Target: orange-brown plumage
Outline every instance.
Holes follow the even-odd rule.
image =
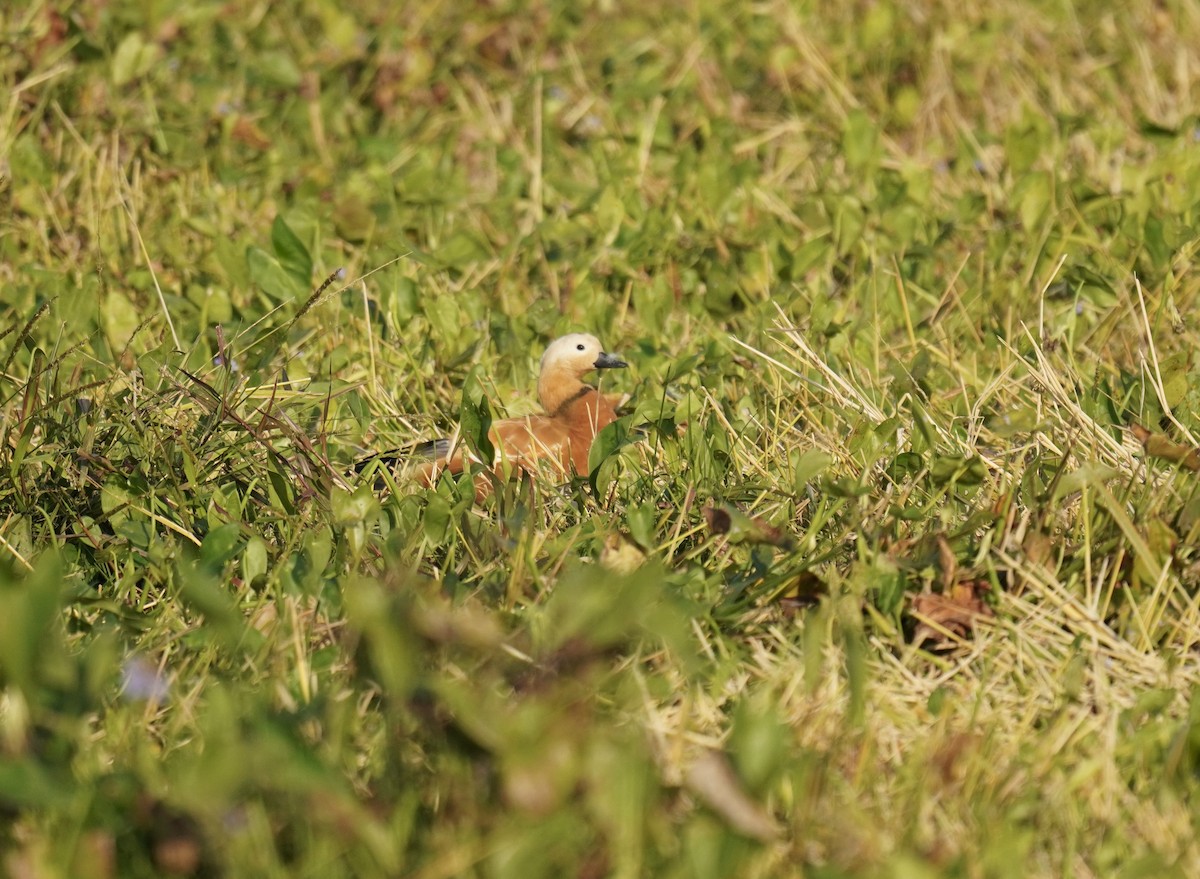
[[[587,474],[590,448],[597,433],[617,418],[614,396],[602,394],[582,380],[592,370],[625,367],[625,363],[604,351],[596,337],[585,334],[572,334],[555,340],[543,355],[538,384],[538,396],[544,413],[493,422],[488,436],[495,450],[494,471],[501,474],[508,468],[532,471],[545,464],[562,477]],[[443,469],[455,473],[463,471],[465,450],[460,447],[448,455],[421,466],[417,475],[425,484],[432,484]],[[481,480],[477,486],[477,494],[486,494],[487,487]]]

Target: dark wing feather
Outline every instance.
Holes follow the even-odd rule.
[[[438,458],[445,458],[451,451],[451,441],[445,437],[432,440],[419,442],[410,446],[374,453],[361,459],[355,463],[354,468],[356,472],[361,472],[374,462],[379,462],[383,467],[391,468],[418,460]]]

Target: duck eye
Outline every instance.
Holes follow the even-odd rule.
[[[581,351],[585,351],[585,346],[582,342],[577,345],[577,350]]]

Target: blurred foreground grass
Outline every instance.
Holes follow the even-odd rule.
[[[13,877],[208,876],[1195,876],[1200,747],[1200,505],[1194,473],[1200,369],[1196,360],[1199,8],[1195,3],[789,3],[271,3],[30,1],[0,11],[0,400],[0,868]],[[468,481],[424,490],[391,475],[353,475],[361,455],[445,433],[459,412],[528,413],[537,358],[548,339],[574,328],[594,332],[633,366],[605,387],[631,393],[630,414],[596,444],[594,472],[572,484],[512,483],[478,506]]]

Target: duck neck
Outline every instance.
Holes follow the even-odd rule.
[[[572,403],[593,391],[592,387],[582,382],[577,376],[556,370],[552,370],[543,373],[539,378],[538,388],[539,400],[545,412],[551,416],[557,415]]]

